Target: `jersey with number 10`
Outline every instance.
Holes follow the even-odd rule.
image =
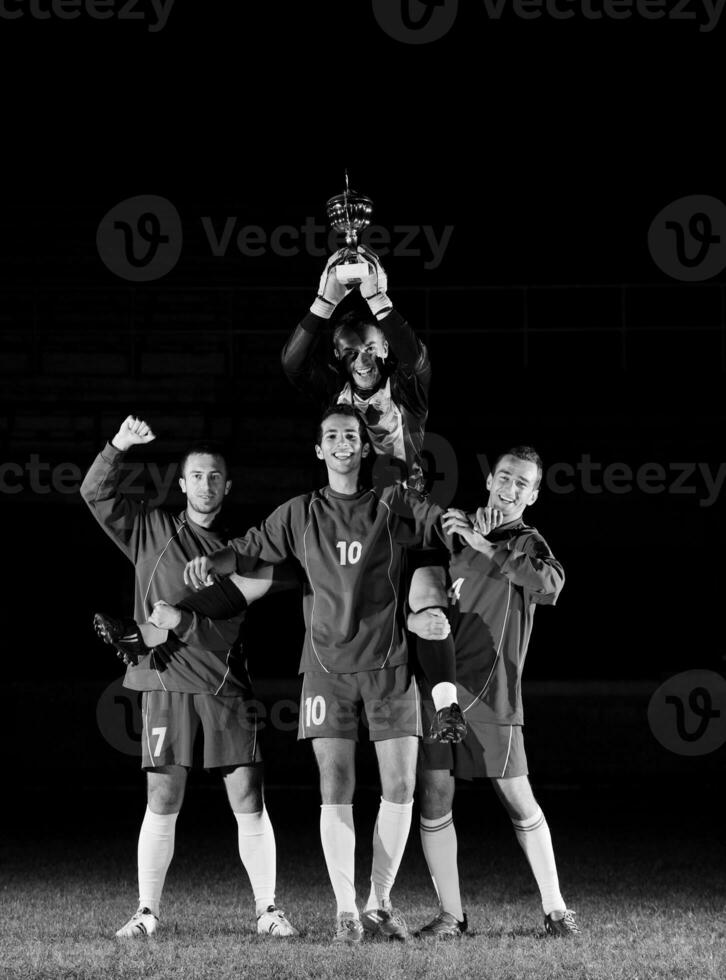
[[[306,632],[299,671],[351,673],[397,666],[408,662],[400,584],[404,551],[408,547],[431,547],[447,540],[440,527],[441,508],[426,496],[398,485],[379,490],[362,490],[350,496],[333,491],[330,487],[291,499],[271,514],[259,528],[250,529],[244,537],[231,541],[238,573],[249,571],[260,562],[280,563],[294,556],[305,571],[303,606]]]

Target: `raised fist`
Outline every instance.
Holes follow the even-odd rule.
[[[117,433],[111,441],[113,446],[118,449],[124,451],[128,450],[133,445],[144,444],[151,443],[156,437],[150,427],[145,421],[138,419],[134,415],[129,415],[122,423]]]

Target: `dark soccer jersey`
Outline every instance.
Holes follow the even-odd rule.
[[[309,670],[348,673],[396,666],[407,662],[401,591],[402,564],[405,547],[430,547],[446,539],[440,527],[441,508],[424,495],[397,485],[378,491],[364,490],[348,496],[327,488],[287,501],[268,517],[262,526],[231,542],[238,572],[250,571],[259,562],[280,563],[294,556],[305,571],[303,606],[306,632],[299,672]]]
[[[101,526],[135,567],[135,617],[138,622],[147,621],[155,602],[161,599],[173,603],[189,592],[183,581],[184,567],[192,558],[218,550],[229,540],[230,534],[188,522],[185,512],[177,515],[162,509],[152,509],[125,496],[119,489],[125,454],[108,444],[89,469],[81,487],[82,496]],[[250,693],[250,682],[239,642],[239,633],[244,614],[225,620],[211,620],[194,614],[185,629],[174,631],[181,644],[176,649],[153,652],[140,660],[138,665],[127,668],[124,685],[135,690],[163,690],[192,693],[212,693],[222,695],[241,695]]]
[[[492,532],[488,538],[497,548],[491,559],[467,545],[450,557],[450,618],[456,650],[457,678],[461,708],[465,709],[477,699],[487,708],[491,724],[523,725],[521,680],[536,604],[554,604],[564,583],[564,571],[537,530],[519,522]]]

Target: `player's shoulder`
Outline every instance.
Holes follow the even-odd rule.
[[[549,547],[545,538],[537,528],[524,523],[512,529],[511,534],[511,543],[517,550],[524,551],[533,555],[544,552],[549,552]]]

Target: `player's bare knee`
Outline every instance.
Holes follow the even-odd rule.
[[[326,765],[320,765],[320,790],[322,802],[327,805],[340,804],[347,804],[352,802],[355,788],[355,773],[353,767],[329,761]]]
[[[231,808],[234,813],[257,813],[263,809],[262,783],[262,771],[260,765],[228,767],[222,771],[226,791]]]
[[[391,803],[401,804],[408,803],[412,800],[415,786],[415,774],[387,773],[381,773],[381,783],[382,795],[385,800]]]
[[[454,782],[448,770],[423,770],[418,781],[418,796],[421,815],[427,819],[436,819],[444,816],[450,812],[453,806],[454,790]]]
[[[147,802],[150,810],[155,813],[165,815],[179,812],[183,803],[184,793],[184,785],[179,785],[175,783],[163,784],[156,782],[149,781],[147,788]]]
[[[526,775],[509,779],[497,778],[492,780],[493,786],[511,819],[521,821],[530,820],[538,812],[538,805]]]

